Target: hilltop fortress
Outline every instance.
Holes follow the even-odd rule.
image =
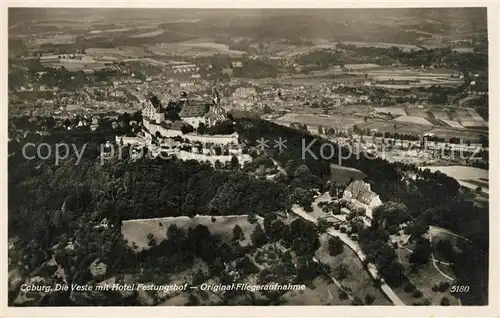
[[[129,145],[136,149],[147,147],[155,157],[161,153],[169,155],[174,155],[181,160],[194,160],[208,162],[216,165],[217,161],[221,164],[230,163],[236,159],[240,165],[252,160],[248,154],[244,154],[240,144],[239,135],[233,130],[232,125],[220,104],[219,93],[214,89],[211,102],[192,101],[187,98],[187,94],[183,92],[178,101],[168,103],[167,107],[163,106],[157,97],[151,96],[144,102],[142,130],[136,137],[116,136],[116,142],[123,145]],[[216,128],[216,132],[223,132],[219,134],[209,134],[210,128]],[[217,129],[222,125],[224,129]]]
[[[187,93],[182,92],[178,102],[170,102],[167,107],[163,106],[159,100],[154,96],[148,99],[143,109],[143,127],[145,135],[160,136],[164,138],[173,138],[179,136],[192,142],[207,143],[211,143],[217,145],[239,145],[239,137],[237,133],[208,135],[196,133],[200,125],[208,128],[228,120],[226,113],[220,105],[220,99],[218,91],[214,88],[211,102],[207,102],[188,99]]]
[[[225,112],[220,105],[220,98],[217,90],[214,88],[211,102],[207,103],[203,101],[189,100],[186,93],[182,91],[180,99],[176,102],[169,103],[167,107],[161,104],[158,98],[154,96],[150,97],[145,103],[142,114],[143,114],[143,121],[147,121],[151,124],[161,125],[164,123],[173,122],[177,119],[195,128],[195,129],[202,123],[208,127],[228,119]],[[177,112],[178,118],[174,115],[172,115]]]

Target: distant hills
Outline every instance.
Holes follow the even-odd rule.
[[[91,25],[95,23],[112,23],[117,22],[121,24],[146,22],[157,23],[162,28],[175,32],[181,32],[198,35],[202,37],[221,35],[250,38],[256,40],[325,38],[335,40],[368,41],[372,42],[415,43],[419,37],[460,35],[466,33],[487,34],[486,8],[426,8],[366,9],[169,9],[93,9],[79,8],[75,9],[29,8],[9,8],[9,25],[13,26],[21,22],[26,25],[43,22],[55,23],[67,21],[75,21]]]

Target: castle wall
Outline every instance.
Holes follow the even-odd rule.
[[[143,126],[154,136],[158,131],[163,137],[172,138],[179,136],[192,142],[213,143],[219,145],[239,144],[237,132],[231,135],[204,135],[184,134],[179,130],[167,129],[159,125],[154,124],[143,118]]]

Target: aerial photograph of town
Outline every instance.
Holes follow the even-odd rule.
[[[494,297],[489,296],[489,85],[487,8],[231,9],[113,8],[9,8],[8,13],[8,243],[8,307],[97,306],[488,306]]]

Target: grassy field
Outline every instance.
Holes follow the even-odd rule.
[[[338,288],[332,283],[324,277],[317,277],[312,282],[314,289],[308,287],[302,291],[289,291],[282,296],[285,305],[295,306],[306,305],[320,305],[324,306],[335,305],[340,305],[347,306],[351,304],[350,299],[343,300],[339,299]]]
[[[477,179],[467,179],[463,180],[465,181],[472,184],[476,186],[479,186],[483,188],[489,189],[489,183],[490,182]]]
[[[462,243],[467,244],[466,240],[460,236],[450,231],[438,227],[432,226],[429,230],[429,235],[432,236],[432,244],[434,252],[435,259],[439,261],[447,262],[447,260],[437,252],[436,245],[441,240],[447,240],[456,248]]]
[[[330,164],[331,174],[331,180],[336,183],[341,184],[348,183],[351,179],[352,178],[356,180],[362,180],[367,176],[362,171],[352,168],[350,168],[334,164]]]
[[[407,68],[403,69],[399,68],[387,67],[382,69],[368,70],[365,72],[370,80],[375,82],[374,85],[383,87],[394,88],[408,88],[433,85],[439,85],[454,86],[463,84],[463,80],[450,77],[457,73],[447,69],[421,70],[414,68]],[[398,83],[398,81],[408,81],[408,83]],[[391,80],[397,81],[391,84]]]
[[[340,282],[344,286],[351,290],[355,296],[365,301],[365,296],[369,294],[375,298],[375,299],[372,305],[388,305],[392,304],[385,297],[379,289],[375,287],[371,278],[354,252],[347,247],[344,247],[344,251],[340,254],[336,256],[331,256],[328,251],[328,241],[331,237],[325,233],[320,236],[320,247],[316,252],[316,257],[321,263],[329,265],[335,273],[335,269],[342,265],[347,266],[348,270],[347,277],[341,280],[336,277]]]
[[[121,230],[128,245],[132,247],[134,243],[138,250],[149,249],[147,234],[152,233],[158,244],[167,238],[167,230],[170,225],[174,224],[183,229],[193,228],[200,224],[208,227],[212,234],[219,235],[224,239],[229,240],[233,239],[233,232],[234,226],[238,224],[242,228],[245,239],[239,242],[243,245],[248,245],[250,242],[250,236],[256,225],[248,222],[246,214],[241,216],[196,216],[192,218],[186,217],[171,217],[148,219],[127,220],[123,221]]]
[[[489,180],[489,171],[487,170],[473,167],[461,166],[435,166],[433,167],[419,167],[422,169],[428,168],[431,172],[440,171],[445,174],[458,180],[469,180],[484,179]]]
[[[438,291],[436,292],[432,291],[433,285],[438,285],[442,282],[446,282],[451,283],[449,279],[441,274],[434,266],[431,260],[426,264],[420,267],[417,272],[410,271],[410,264],[407,258],[410,256],[411,252],[403,248],[398,248],[397,252],[400,263],[403,265],[407,277],[418,290],[422,293],[422,297],[415,297],[412,293],[405,292],[402,287],[395,288],[395,290],[398,295],[406,304],[410,305],[414,303],[422,303],[426,299],[434,305],[439,305],[443,296],[450,300],[451,305],[458,305],[459,303],[458,299],[451,294],[448,290],[442,293]],[[438,265],[443,272],[447,275],[452,273],[448,270],[446,265]],[[410,244],[409,248],[412,249],[414,246]]]

